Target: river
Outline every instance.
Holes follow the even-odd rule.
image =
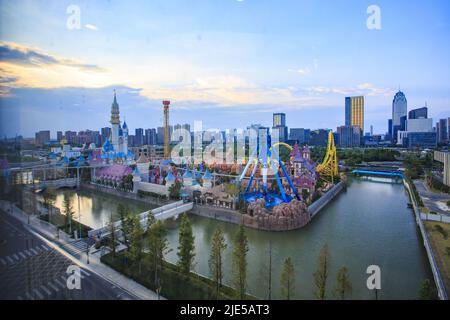
[[[258,297],[266,299],[268,291],[269,242],[272,246],[272,298],[281,298],[280,287],[280,278],[284,259],[289,256],[293,259],[295,270],[295,299],[313,299],[315,290],[313,274],[317,267],[317,259],[321,248],[326,242],[330,253],[330,268],[327,286],[327,298],[333,298],[333,290],[338,269],[344,265],[348,268],[353,290],[351,299],[375,299],[375,293],[367,289],[366,284],[367,277],[366,268],[370,265],[378,265],[381,269],[381,289],[378,293],[378,299],[416,299],[423,280],[432,276],[424,248],[415,224],[413,213],[408,207],[409,198],[402,184],[384,179],[355,179],[349,179],[348,188],[320,212],[307,227],[299,230],[278,233],[246,229],[249,242],[248,263],[248,292]],[[223,230],[228,244],[224,258],[224,282],[230,285],[232,261],[232,238],[238,226],[192,215],[191,219],[195,236],[196,255],[194,270],[203,275],[209,276],[208,262],[212,235],[216,227],[220,226]],[[81,193],[80,201],[84,216],[81,220],[91,226],[97,227],[108,220],[109,213],[117,206],[117,200],[97,194]],[[178,223],[169,222],[169,243],[173,250],[165,257],[172,262],[177,262],[176,250],[178,243]],[[134,211],[148,210],[144,204],[127,201]],[[58,195],[57,207],[62,204],[62,195]],[[74,201],[75,209],[78,204]]]

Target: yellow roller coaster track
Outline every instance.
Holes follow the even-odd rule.
[[[330,177],[332,181],[334,177],[338,176],[338,162],[334,140],[334,136],[332,131],[330,130],[328,137],[328,143],[327,150],[326,154],[322,163],[317,166],[316,170],[320,173],[322,177]]]

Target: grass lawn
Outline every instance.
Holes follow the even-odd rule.
[[[450,224],[443,223],[431,221],[426,221],[425,224],[435,257],[438,263],[441,274],[448,293],[450,292]],[[445,238],[443,234],[447,233],[447,238]],[[443,231],[436,230],[438,229],[443,230]]]

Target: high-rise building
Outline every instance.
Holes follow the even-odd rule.
[[[148,145],[153,145],[157,144],[157,135],[155,127],[150,129],[146,129],[145,132],[145,144]]]
[[[426,107],[422,107],[420,108],[414,109],[409,111],[408,114],[408,119],[415,119],[428,118],[428,108]]]
[[[437,139],[439,144],[444,144],[448,142],[448,119],[440,119],[437,126]]]
[[[111,128],[109,127],[104,127],[102,128],[101,129],[101,134],[103,142],[107,141],[105,140],[108,139],[109,139],[111,134]]]
[[[68,143],[68,144],[72,145],[76,145],[78,144],[77,137],[77,132],[73,131],[65,131],[65,137]]]
[[[144,145],[144,130],[142,128],[139,128],[135,129],[135,142],[134,140],[135,146],[140,146]]]
[[[57,131],[57,141],[60,142],[62,140],[63,136],[63,135],[62,131]]]
[[[135,136],[133,135],[128,135],[127,140],[128,144],[130,147],[134,147],[135,145]]]
[[[424,149],[427,148],[432,149],[436,147],[437,145],[436,132],[408,132],[407,135],[407,147],[410,149],[415,149],[420,148]]]
[[[403,92],[400,91],[395,94],[392,105],[392,139],[395,144],[397,140],[398,131],[405,131],[405,126],[404,128],[405,121],[401,118],[406,119],[407,113],[407,100]]]
[[[341,126],[337,128],[337,132],[339,136],[339,145],[342,147],[351,148],[356,147],[360,147],[362,139],[361,134],[361,130],[359,126],[355,125],[351,126],[345,125],[346,126]]]
[[[274,112],[273,117],[272,136],[278,136],[280,142],[286,142],[288,138],[288,129],[286,125],[286,117],[285,113],[275,113]]]
[[[408,119],[407,121],[406,130],[409,132],[432,132],[433,130],[433,119],[421,118],[415,119],[417,118],[412,118],[414,119]]]
[[[157,144],[163,144],[164,142],[164,128],[162,127],[158,127],[157,130]]]
[[[364,130],[364,96],[356,96],[352,97],[345,97],[345,126],[358,126],[363,134]]]
[[[35,133],[35,145],[38,146],[42,146],[46,143],[50,141],[50,131],[48,130],[44,130]]]

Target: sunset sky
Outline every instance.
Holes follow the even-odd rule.
[[[348,95],[365,95],[367,129],[373,124],[375,133],[386,133],[393,96],[400,86],[408,100],[408,109],[420,107],[427,103],[435,123],[439,117],[450,117],[450,1],[384,1],[345,0],[339,1],[235,0],[63,1],[16,1],[0,0],[0,136],[21,134],[29,138],[38,130],[50,129],[54,138],[57,130],[99,129],[108,125],[113,90],[116,89],[122,119],[126,120],[133,134],[136,127],[150,128],[162,125],[162,99],[172,100],[171,123],[191,123],[195,120],[202,120],[205,128],[230,128],[245,127],[252,123],[271,125],[272,112],[286,112],[288,127],[334,128],[344,123],[344,98]],[[368,6],[374,4],[381,8],[381,30],[369,30],[366,25]],[[72,13],[67,11],[72,4],[80,8],[80,29],[70,29],[66,24]]]

